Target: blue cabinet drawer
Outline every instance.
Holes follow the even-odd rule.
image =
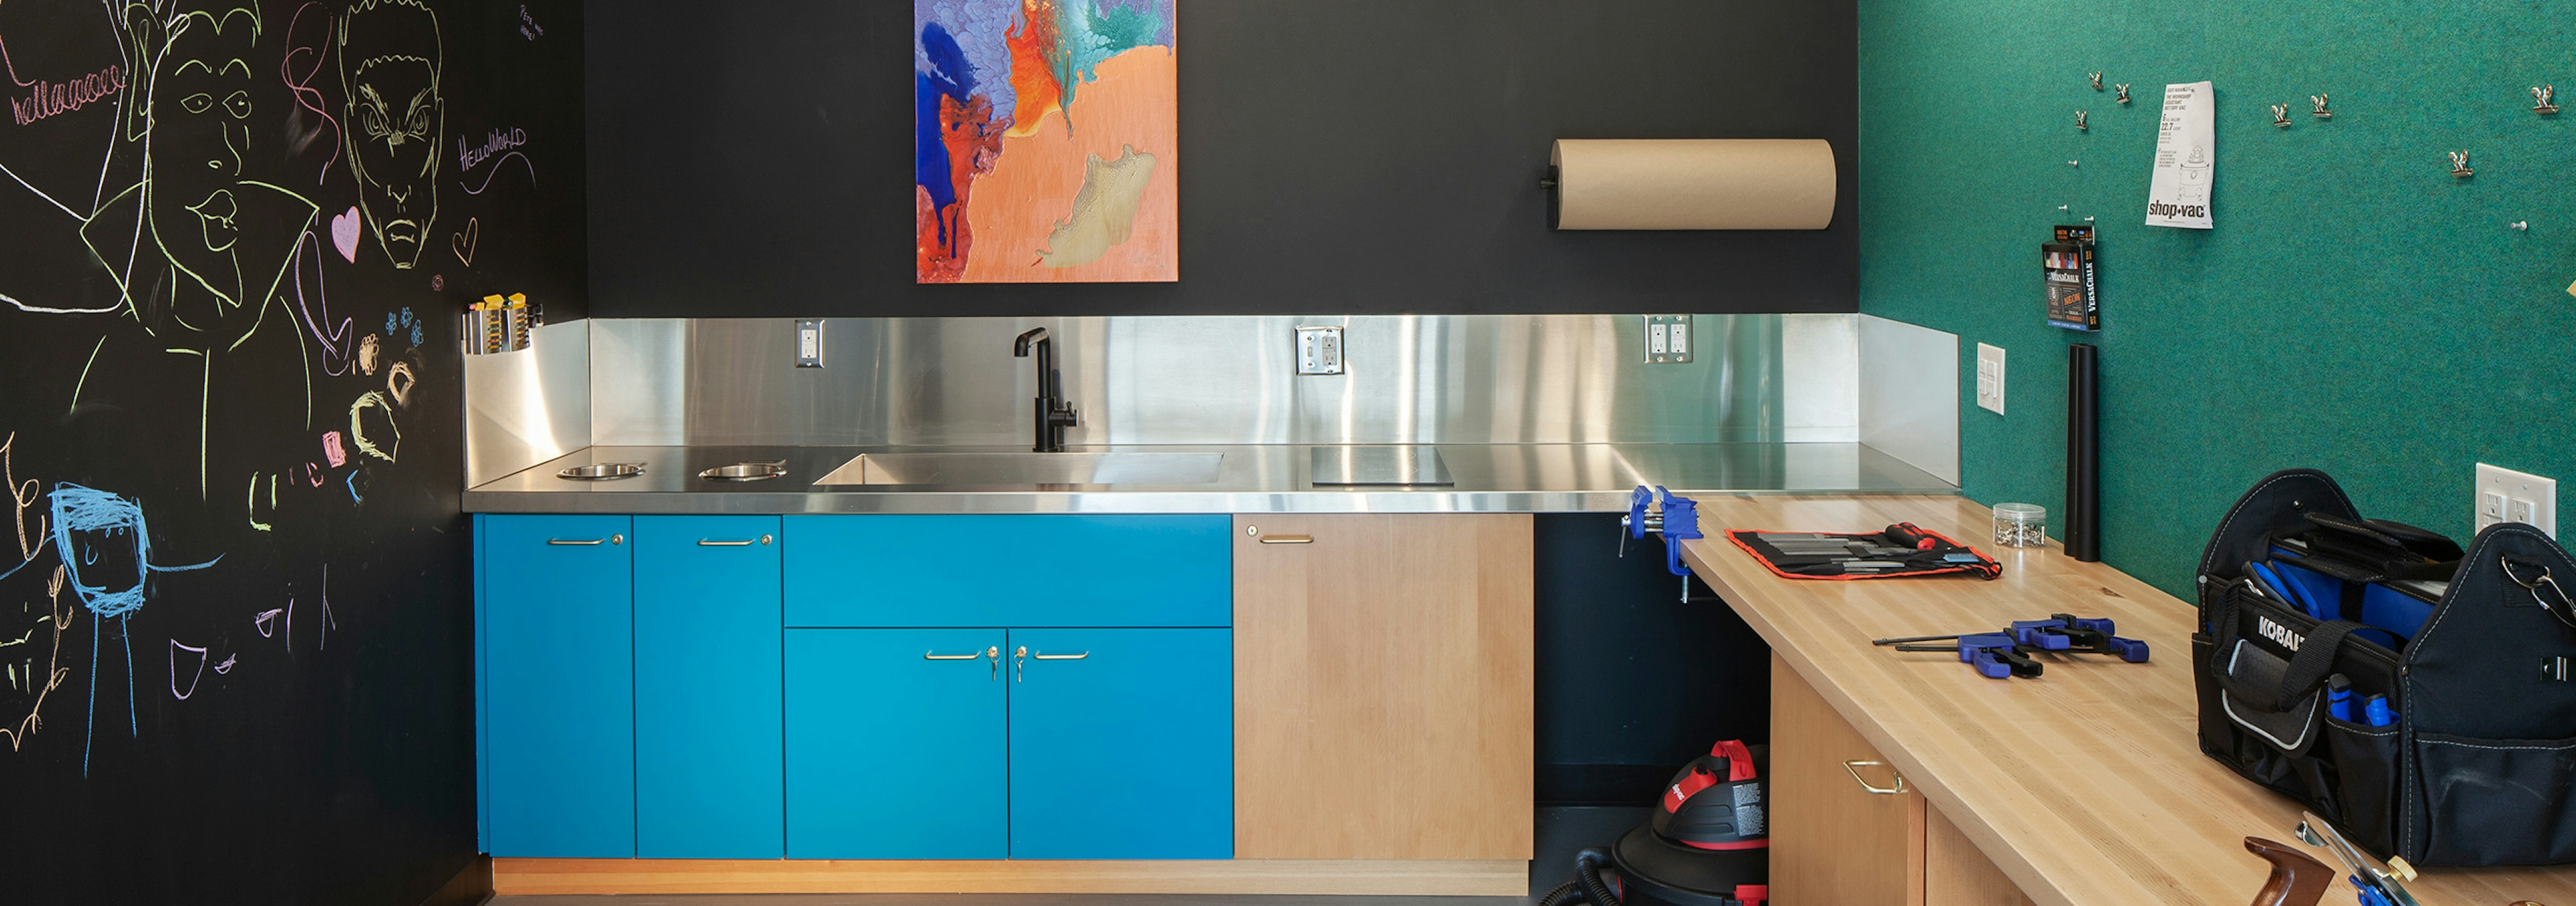
[[[1231,517],[1220,515],[814,515],[783,518],[786,625],[800,627],[934,627],[951,626],[1052,627],[1223,627],[1231,624]]]
[[[479,695],[483,725],[482,785],[488,851],[496,856],[632,858],[635,852],[635,770],[631,602],[632,580],[631,520],[623,516],[493,516],[481,518]]]
[[[1007,680],[1002,629],[798,629],[786,631],[786,856],[796,859],[997,859],[1008,855]]]
[[[1129,629],[1013,629],[1009,634],[1010,857],[1017,859],[1227,859],[1233,856],[1233,691],[1231,630],[1220,629]]]
[[[783,822],[779,520],[774,516],[634,516],[635,855],[645,858],[780,858]]]

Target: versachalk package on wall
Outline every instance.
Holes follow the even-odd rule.
[[[2211,198],[2216,157],[2214,134],[2214,97],[2211,81],[2167,85],[2145,223],[2150,226],[2208,229],[2212,227]]]

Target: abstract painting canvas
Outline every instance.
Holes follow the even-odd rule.
[[[1173,0],[915,0],[917,281],[922,283],[1071,282],[1144,282],[1177,280],[1177,148]]]

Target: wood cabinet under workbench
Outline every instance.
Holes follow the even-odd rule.
[[[1918,790],[1781,659],[1772,659],[1772,739],[1770,751],[1772,801],[1780,805],[1772,812],[1771,889],[1783,904],[1906,904],[1918,906],[2020,906],[2029,902]]]

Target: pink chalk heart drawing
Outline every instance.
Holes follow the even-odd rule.
[[[360,238],[361,224],[361,215],[358,207],[352,206],[343,214],[334,215],[331,220],[332,237],[337,250],[351,263],[355,262]]]
[[[470,218],[464,230],[455,234],[451,239],[453,250],[462,263],[471,267],[479,237],[479,218]]]

